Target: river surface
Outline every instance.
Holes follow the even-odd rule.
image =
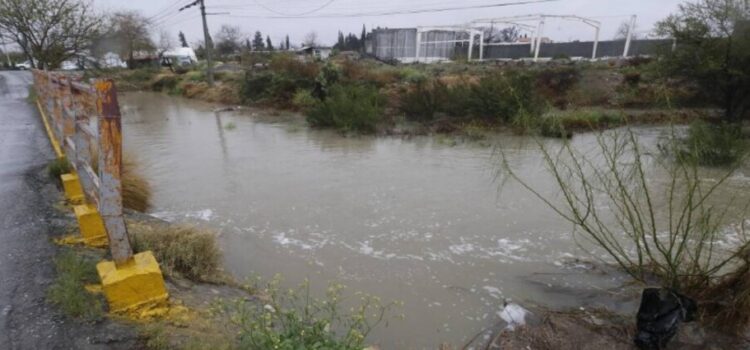
[[[130,93],[122,95],[125,152],[135,154],[154,191],[152,214],[173,221],[200,222],[219,231],[226,269],[239,279],[259,276],[268,279],[279,272],[291,287],[308,277],[316,290],[323,290],[329,281],[341,282],[352,291],[365,291],[387,300],[403,300],[405,319],[392,321],[370,338],[385,349],[434,349],[444,341],[460,346],[483,328],[496,325],[505,299],[524,304],[538,303],[554,307],[589,305],[585,291],[616,286],[622,281],[618,276],[586,272],[569,262],[578,257],[591,258],[574,240],[571,227],[515,182],[497,183],[498,149],[506,153],[519,174],[544,194],[555,196],[554,184],[546,174],[536,143],[527,138],[500,134],[490,147],[475,143],[457,143],[443,137],[344,137],[334,132],[309,129],[299,117],[272,114],[259,110],[213,113],[214,105],[152,93]],[[575,136],[574,145],[584,148],[596,146],[594,136]],[[655,139],[659,131],[643,130],[645,139]]]

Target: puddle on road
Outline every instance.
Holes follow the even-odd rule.
[[[593,273],[563,264],[567,259],[589,256],[578,247],[571,234],[572,227],[511,181],[499,191],[496,179],[496,149],[469,144],[450,145],[432,137],[416,137],[406,140],[390,137],[343,137],[334,132],[308,129],[299,118],[264,115],[262,111],[212,113],[213,105],[152,93],[131,93],[122,95],[125,151],[136,154],[154,189],[154,214],[170,220],[202,221],[220,231],[227,269],[239,279],[257,274],[269,279],[278,272],[292,285],[307,277],[321,290],[329,280],[347,284],[349,291],[366,291],[387,300],[401,300],[406,318],[376,332],[371,339],[386,349],[435,349],[442,341],[460,345],[482,329],[497,323],[505,297],[522,304],[533,302],[555,307],[576,306],[587,301],[575,290],[616,287],[620,282],[611,275]],[[524,178],[550,196],[555,193],[533,141],[527,138],[505,135],[495,140]],[[582,135],[572,141],[580,147],[595,144],[595,137]]]

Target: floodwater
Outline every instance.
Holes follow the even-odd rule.
[[[199,222],[219,230],[227,270],[239,279],[258,275],[268,279],[279,272],[291,287],[308,277],[319,291],[330,281],[343,283],[349,292],[364,291],[388,300],[403,301],[404,320],[394,320],[373,334],[370,340],[386,349],[434,349],[445,341],[459,347],[481,330],[496,325],[505,299],[525,305],[536,303],[556,307],[596,304],[586,298],[587,291],[618,286],[620,276],[587,272],[571,260],[590,257],[572,236],[572,228],[515,182],[497,182],[498,149],[502,149],[521,176],[547,195],[555,195],[553,184],[545,172],[536,144],[531,139],[507,135],[497,137],[494,148],[474,143],[456,143],[441,137],[344,137],[334,132],[309,129],[299,117],[269,114],[263,111],[211,112],[217,106],[153,93],[129,93],[122,96],[125,151],[136,155],[154,190],[154,215],[173,221]],[[572,141],[583,148],[596,144],[593,136],[581,135]],[[646,130],[643,134],[653,139],[659,132]]]

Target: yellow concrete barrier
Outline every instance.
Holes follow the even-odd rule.
[[[109,304],[111,312],[119,313],[130,312],[134,310],[146,309],[165,304],[168,298],[167,292],[159,265],[151,251],[135,254],[129,263],[117,267],[113,261],[104,261],[97,264],[97,270],[102,283],[102,290]]]
[[[79,225],[80,232],[85,244],[90,246],[99,247],[107,246],[108,239],[103,221],[95,205],[90,204],[74,205],[74,212]]]
[[[72,173],[70,174],[62,174],[61,177],[66,199],[70,202],[74,204],[82,204],[84,200],[84,194],[77,174]]]

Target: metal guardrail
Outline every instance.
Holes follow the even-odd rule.
[[[114,81],[107,79],[93,80],[89,83],[82,82],[80,78],[60,73],[33,70],[34,84],[41,107],[50,119],[52,135],[60,146],[79,178],[86,202],[96,206],[102,218],[109,241],[109,245],[114,262],[119,266],[131,261],[133,254],[122,212],[122,146],[121,117]]]

